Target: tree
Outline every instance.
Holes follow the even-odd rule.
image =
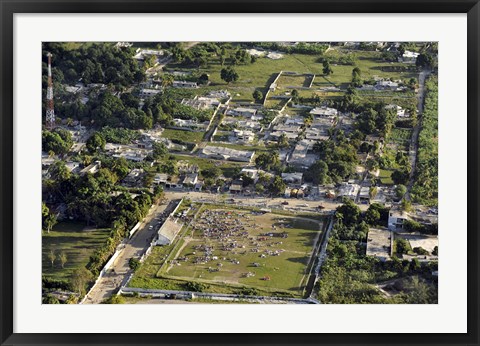
[[[53,268],[54,267],[54,263],[57,256],[56,255],[54,250],[52,249],[51,249],[48,254],[48,258],[51,263],[51,267]]]
[[[260,168],[262,168],[266,170],[270,170],[276,167],[279,163],[280,162],[279,157],[279,153],[277,152],[263,152],[256,157],[255,161],[255,165]]]
[[[259,90],[255,90],[252,95],[255,100],[257,103],[261,103],[262,99],[263,99],[263,95],[261,91]]]
[[[319,185],[325,184],[328,180],[328,165],[322,160],[317,160],[314,164],[310,166],[305,174],[305,179],[309,181],[311,181],[316,185],[321,184]]]
[[[60,304],[60,301],[55,297],[49,294],[46,295],[46,296],[42,298],[42,304]]]
[[[407,169],[396,169],[391,175],[391,177],[394,183],[398,185],[398,184],[402,184],[403,185],[407,183],[409,178],[409,173]]]
[[[205,178],[214,179],[214,180],[218,178],[222,173],[222,170],[217,166],[211,166],[213,167],[206,168],[200,171],[201,175]]]
[[[412,249],[409,242],[407,240],[400,238],[399,238],[395,240],[396,246],[396,252],[399,254],[408,254]]]
[[[255,191],[259,194],[263,194],[265,190],[265,187],[261,184],[257,183],[255,186]]]
[[[173,85],[174,80],[174,76],[171,74],[164,74],[162,77],[162,82],[161,84],[163,88],[169,87],[169,86]]]
[[[53,131],[42,131],[42,150],[46,152],[53,152],[58,155],[62,155],[67,153],[73,145],[73,141],[71,133],[64,129],[58,128]]]
[[[45,229],[47,232],[48,233],[52,230],[53,226],[58,223],[57,217],[55,214],[51,213],[49,213],[47,217],[44,220]]]
[[[331,68],[329,60],[325,59],[323,62],[323,70],[322,70],[324,75],[327,76],[331,75],[333,72],[332,68]]]
[[[198,79],[198,83],[201,85],[207,85],[209,81],[209,78],[208,74],[204,73],[200,75]]]
[[[90,136],[86,143],[86,147],[88,151],[92,154],[97,152],[99,150],[104,150],[106,144],[106,140],[105,139],[99,132],[95,132],[92,136]]]
[[[404,211],[408,212],[412,210],[412,205],[411,201],[406,199],[407,198],[403,198],[401,202],[401,207]]]
[[[49,208],[48,208],[44,202],[42,202],[42,230],[47,232],[48,233],[52,230],[53,226],[57,223],[57,218],[55,214],[51,213]]]
[[[423,68],[433,68],[435,64],[435,60],[433,56],[431,54],[427,53],[423,53],[419,55],[416,60],[416,66]]]
[[[299,97],[299,95],[298,90],[294,89],[291,92],[292,102],[294,103],[298,103]]]
[[[363,83],[361,77],[361,72],[360,68],[356,67],[352,70],[352,85],[355,87],[361,87]]]
[[[224,68],[222,69],[220,75],[222,80],[223,80],[229,84],[231,83],[229,82],[234,82],[238,80],[239,78],[239,76],[237,72],[230,66],[226,68]]]
[[[279,138],[278,141],[278,146],[281,148],[286,148],[290,145],[289,144],[288,138],[285,133],[282,133]]]
[[[59,260],[62,267],[63,269],[65,265],[66,264],[68,259],[66,253],[62,251],[58,256],[58,260]]]
[[[85,295],[86,291],[86,287],[89,282],[93,279],[93,274],[88,270],[84,267],[82,267],[73,271],[73,272],[70,278],[70,285],[73,291],[77,292],[80,296],[81,296]]]
[[[379,220],[380,220],[380,213],[378,210],[369,208],[366,212],[365,215],[364,219],[366,223],[372,226],[373,226],[377,225]]]
[[[129,263],[129,267],[134,271],[135,271],[139,268],[141,264],[139,260],[136,258],[132,258],[134,257],[130,258]]]
[[[126,302],[125,298],[123,296],[114,294],[113,295],[106,299],[101,303],[106,304],[125,304]]]
[[[395,193],[397,198],[399,199],[403,198],[403,197],[407,191],[407,190],[406,186],[402,184],[398,184],[395,188]]]
[[[274,180],[273,181],[270,185],[269,188],[270,192],[274,195],[278,195],[284,193],[285,189],[286,189],[286,185],[285,183],[280,176],[275,176]]]
[[[438,246],[435,246],[432,252],[432,255],[437,256],[438,256]]]
[[[153,158],[157,160],[162,158],[166,156],[169,152],[168,149],[164,143],[158,142],[154,142],[153,145],[153,153],[152,151]]]
[[[360,209],[352,200],[345,198],[342,205],[336,208],[336,217],[342,219],[344,225],[349,226],[356,224],[359,219],[361,213]]]

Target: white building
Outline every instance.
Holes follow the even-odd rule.
[[[251,142],[255,139],[255,135],[252,131],[244,130],[240,130],[234,129],[233,132],[233,136],[234,140],[239,141],[246,143],[250,143]]]
[[[292,173],[283,173],[281,174],[282,180],[286,182],[287,183],[293,183],[300,184],[302,181],[303,177],[303,173],[299,172],[296,172]]]
[[[408,63],[416,63],[416,61],[420,53],[410,51],[406,50],[403,54],[401,58],[399,59],[401,62]]]
[[[224,160],[238,161],[243,162],[250,162],[252,159],[255,153],[254,151],[247,151],[237,150],[223,147],[207,146],[202,150],[202,154],[207,157],[215,159]]]
[[[81,175],[89,173],[92,174],[96,173],[101,167],[101,161],[95,161],[95,162],[82,169],[80,172]]]
[[[401,210],[397,208],[393,208],[389,211],[388,226],[389,230],[390,230],[394,231],[403,229],[403,224],[405,221],[410,219],[409,215],[404,211]]]
[[[338,191],[337,196],[338,198],[342,198],[344,197],[349,198],[353,200],[355,199],[361,187],[357,184],[346,183],[342,183],[339,188]]]
[[[163,246],[164,245],[168,245],[172,243],[183,226],[183,223],[176,218],[169,216],[167,219],[159,229],[157,232],[157,239],[155,244]]]
[[[240,108],[229,109],[227,112],[227,114],[234,116],[238,116],[251,117],[257,114],[257,110],[258,109],[238,107]]]
[[[186,174],[182,182],[183,185],[187,185],[191,186],[195,185],[198,181],[198,174],[196,173],[188,173],[190,174]]]
[[[160,93],[161,91],[161,89],[155,89],[147,88],[143,88],[140,93],[140,95],[139,95],[141,99],[145,99],[151,97],[152,97]]]
[[[314,116],[327,117],[334,117],[338,115],[338,110],[333,108],[325,107],[318,107],[314,108],[308,113]]]
[[[388,110],[392,109],[396,111],[397,117],[403,118],[407,118],[410,116],[407,112],[406,114],[406,110],[401,107],[401,106],[393,104],[390,104],[384,107]]]
[[[399,86],[400,85],[396,82],[391,81],[387,80],[378,80],[375,86],[376,89],[383,90],[396,90]]]
[[[196,82],[180,81],[174,81],[172,85],[173,87],[180,88],[198,88],[198,86]]]

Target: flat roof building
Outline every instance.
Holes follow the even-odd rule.
[[[245,162],[250,162],[252,159],[255,153],[254,151],[247,151],[237,150],[223,147],[207,146],[202,150],[202,154],[207,157],[216,159],[225,160]]]

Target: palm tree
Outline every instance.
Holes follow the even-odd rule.
[[[170,74],[164,74],[162,78],[162,87],[165,88],[172,85],[174,81],[174,76]]]

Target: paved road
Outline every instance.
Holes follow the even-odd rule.
[[[115,261],[107,274],[101,278],[85,299],[84,304],[98,304],[113,294],[119,288],[121,284],[126,278],[130,272],[129,261],[131,257],[139,258],[146,250],[149,246],[152,239],[155,235],[160,223],[158,219],[161,214],[166,210],[168,204],[163,204],[152,208],[149,214],[142,223],[142,224],[135,234],[128,242]]]

